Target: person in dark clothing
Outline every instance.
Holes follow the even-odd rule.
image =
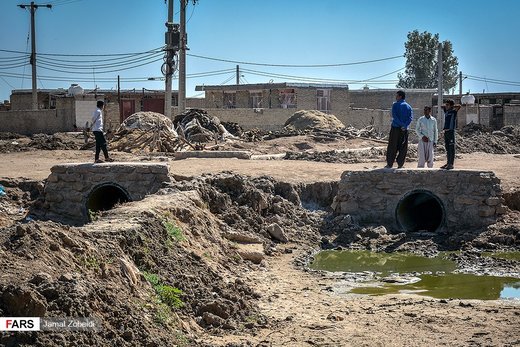
[[[105,159],[105,161],[110,162],[114,160],[109,157],[106,140],[103,133],[103,121],[104,101],[97,101],[97,109],[93,112],[92,119],[92,130],[95,137],[96,143],[95,159],[95,163],[102,163],[103,161],[99,159],[99,155],[102,149]]]
[[[397,161],[398,168],[402,168],[405,162],[408,144],[408,128],[413,118],[413,111],[410,105],[405,100],[405,91],[399,90],[396,94],[396,100],[392,106],[392,120],[387,149],[386,158],[387,164],[384,168],[392,168],[394,161]]]
[[[445,105],[443,108],[445,112],[444,117],[444,126],[443,130],[444,134],[445,146],[447,154],[447,163],[440,168],[443,169],[450,170],[454,168],[455,152],[455,130],[457,126],[457,113],[460,108],[460,105],[455,106],[453,100],[449,99],[445,101]]]

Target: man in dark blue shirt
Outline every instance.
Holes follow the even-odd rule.
[[[445,105],[443,108],[445,112],[444,119],[444,129],[443,127],[444,135],[445,145],[447,156],[447,163],[440,168],[450,170],[454,168],[455,150],[455,130],[457,127],[457,113],[460,108],[460,105],[455,106],[453,100],[449,99],[445,101]]]
[[[402,168],[404,164],[406,157],[408,142],[408,128],[413,118],[413,111],[410,105],[405,100],[405,93],[403,90],[399,90],[396,94],[396,100],[392,106],[392,121],[387,150],[386,158],[387,164],[384,168],[392,168],[394,161],[397,161],[398,168]]]

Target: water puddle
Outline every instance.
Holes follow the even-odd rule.
[[[505,277],[475,275],[471,274],[457,273],[457,265],[454,261],[447,259],[447,254],[441,254],[434,258],[428,258],[416,255],[399,253],[377,253],[366,251],[322,251],[316,255],[310,267],[316,270],[353,273],[371,272],[376,274],[376,281],[363,283],[359,286],[352,288],[349,292],[357,294],[379,295],[403,293],[413,293],[438,298],[477,299],[484,300],[492,300],[502,298],[520,298],[520,279]],[[502,254],[489,254],[485,256],[499,257],[516,260],[517,253],[507,253]]]

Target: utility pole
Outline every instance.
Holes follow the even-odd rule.
[[[442,52],[442,43],[439,43],[438,50],[438,101],[437,99],[438,107],[438,112],[437,116],[438,120],[442,116],[443,112],[442,108],[443,100],[443,73]]]
[[[174,69],[174,57],[175,53],[174,49],[175,39],[174,41],[173,4],[173,0],[168,0],[168,16],[167,21],[164,25],[168,28],[165,36],[166,46],[165,62],[162,67],[162,72],[165,77],[165,95],[164,110],[165,116],[171,119],[172,93],[172,80]]]
[[[120,75],[118,75],[117,77],[117,81],[118,99],[118,103],[119,113],[120,123],[124,122],[123,121],[123,115],[122,110],[123,112],[121,105],[121,100],[120,83]]]
[[[32,110],[38,110],[37,87],[37,83],[36,60],[36,50],[35,27],[35,12],[37,8],[41,7],[45,7],[51,9],[52,5],[51,4],[41,5],[36,5],[33,1],[29,5],[23,4],[19,4],[18,6],[23,9],[29,6],[31,15],[31,52],[30,63],[32,66]]]
[[[462,76],[462,72],[460,70],[459,72],[459,98],[462,100],[462,80],[463,80]],[[461,100],[461,104],[462,102]]]
[[[186,110],[186,101],[185,103],[186,95],[186,51],[187,47],[186,36],[186,9],[188,0],[180,0],[180,36],[179,59],[179,86],[178,90],[179,108],[179,113],[184,113]]]
[[[240,74],[239,65],[236,65],[236,85],[239,85],[240,83]]]

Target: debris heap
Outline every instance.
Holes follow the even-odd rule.
[[[121,125],[114,135],[114,139],[111,143],[112,149],[121,151],[130,152],[144,151],[145,152],[169,152],[171,153],[188,149],[199,150],[205,148],[205,144],[209,142],[230,139],[239,139],[227,130],[217,117],[210,117],[206,111],[198,109],[190,109],[184,113],[176,116],[173,122],[168,118],[160,113],[150,112],[137,112],[126,119]],[[242,130],[238,124],[234,123],[227,123],[234,133],[242,133]]]
[[[115,150],[130,152],[142,151],[149,152],[174,152],[180,150],[184,145],[174,128],[171,120],[162,114],[153,112],[137,112],[127,118],[120,126],[116,132],[110,147]]]
[[[190,143],[197,143],[199,144],[213,141],[217,142],[219,139],[224,140],[228,138],[237,138],[230,133],[217,117],[210,117],[206,111],[201,109],[190,109],[174,118],[173,124],[178,131],[180,136]],[[233,125],[234,131],[241,131],[240,127],[235,123],[229,123]]]

